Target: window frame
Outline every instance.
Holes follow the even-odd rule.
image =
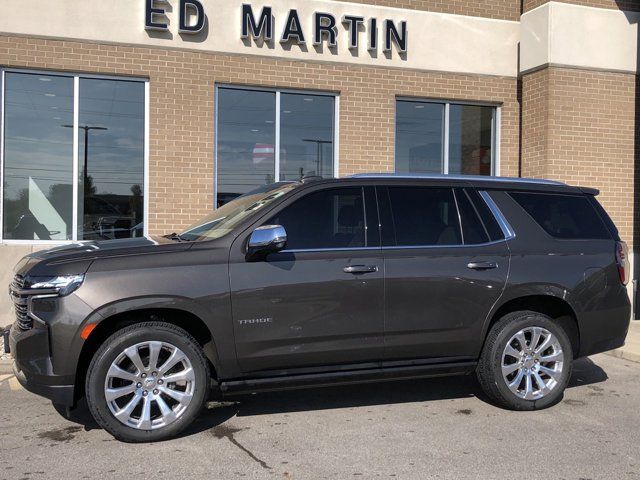
[[[462,232],[462,221],[456,194],[458,190],[464,193],[464,188],[474,188],[467,185],[448,184],[440,185],[436,184],[406,183],[385,183],[376,185],[376,195],[380,226],[380,242],[382,250],[399,250],[469,248],[482,247],[504,243],[515,238],[515,233],[501,212],[486,191],[478,191],[481,197],[479,201],[485,202],[503,234],[504,238],[492,240],[490,235],[487,242],[481,243],[464,243],[464,236]],[[395,221],[389,191],[393,187],[434,188],[448,189],[452,191],[462,243],[447,245],[397,245]],[[385,225],[388,221],[392,229],[386,229],[391,231],[394,239],[393,244],[385,244]],[[481,223],[486,228],[481,215],[477,211],[477,206],[474,200],[468,197]],[[387,207],[386,216],[381,211],[381,204]]]
[[[241,85],[221,83],[215,83],[214,132],[214,163],[213,208],[217,210],[218,184],[218,168],[219,164],[218,160],[219,118],[219,89],[227,89],[275,93],[275,103],[274,108],[275,112],[274,149],[274,182],[280,181],[280,143],[281,111],[281,94],[292,94],[329,97],[334,98],[333,137],[333,155],[332,178],[338,178],[339,174],[339,130],[340,96],[338,92],[324,91],[320,90],[298,89],[277,88],[247,85]]]
[[[500,176],[500,147],[501,113],[502,103],[498,102],[487,102],[467,100],[458,100],[401,96],[396,96],[395,101],[394,124],[394,172],[397,173],[397,160],[396,155],[398,139],[396,133],[398,117],[398,102],[405,102],[442,105],[444,107],[443,122],[443,133],[442,140],[443,144],[442,153],[442,174],[449,174],[450,156],[450,109],[452,105],[457,106],[468,106],[487,107],[492,108],[491,165],[491,172],[490,176]]]
[[[65,245],[80,241],[78,235],[79,151],[79,117],[80,79],[90,79],[124,81],[144,83],[144,124],[143,199],[143,235],[148,237],[149,221],[149,156],[150,108],[149,104],[150,94],[149,78],[132,76],[120,76],[48,70],[0,67],[0,227],[0,244],[15,245]],[[73,211],[72,224],[72,240],[17,240],[4,238],[4,210],[5,116],[5,73],[60,76],[73,79],[73,127],[72,184],[73,192],[72,207]]]
[[[581,242],[608,241],[615,240],[614,236],[606,222],[596,207],[591,202],[586,194],[563,192],[552,192],[525,190],[512,190],[507,193],[510,199],[527,215],[531,222],[539,228],[548,239],[561,242]],[[570,197],[584,199],[593,211],[594,214],[598,219],[602,225],[604,232],[609,233],[609,238],[585,237],[562,237],[556,236],[549,232],[513,195],[514,194],[527,194],[543,196]]]
[[[363,221],[364,233],[363,231],[365,245],[357,247],[325,247],[284,249],[279,253],[303,253],[322,252],[345,251],[376,250],[381,250],[380,240],[377,238],[378,246],[370,246],[368,229],[369,225],[367,190],[368,185],[350,184],[341,185],[339,184],[333,184],[325,187],[304,191],[291,201],[271,212],[266,216],[261,218],[255,225],[261,226],[268,225],[271,219],[287,209],[293,206],[298,202],[303,200],[314,194],[331,192],[336,190],[359,189],[361,193],[363,205]],[[375,200],[375,212],[372,212],[377,219],[377,199],[375,199],[375,192],[372,192],[373,200]]]

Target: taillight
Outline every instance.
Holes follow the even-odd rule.
[[[630,278],[630,266],[627,243],[620,241],[616,243],[616,262],[619,274],[620,280],[623,285],[627,285]]]

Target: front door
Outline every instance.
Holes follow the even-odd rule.
[[[237,357],[241,369],[244,373],[277,370],[290,372],[294,369],[316,367],[337,370],[343,365],[360,363],[364,368],[382,360],[384,315],[383,264],[379,240],[377,214],[373,189],[352,186],[337,188],[325,187],[301,194],[269,219],[257,225],[281,225],[286,229],[288,240],[285,251],[269,255],[264,261],[246,262],[242,253],[248,235],[240,236],[233,245],[230,263],[230,275],[234,329]]]
[[[385,359],[389,361],[413,359],[432,359],[457,357],[462,360],[476,356],[482,343],[480,337],[486,316],[503,291],[509,269],[509,254],[505,239],[496,238],[497,225],[485,226],[474,202],[481,199],[473,189],[420,186],[391,186],[378,189],[381,210],[386,278]]]

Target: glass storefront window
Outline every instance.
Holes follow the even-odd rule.
[[[79,108],[79,141],[78,238],[86,240],[134,237],[143,220],[144,150],[144,120],[145,116],[144,93],[144,84],[140,82],[94,79],[80,79]]]
[[[72,218],[73,190],[72,181],[73,132],[63,126],[73,123],[73,99],[74,93],[73,78],[44,75],[21,74],[6,72],[5,77],[4,116],[4,139],[3,238],[10,240],[68,240],[72,238]]]
[[[440,173],[482,175],[494,175],[495,163],[496,107],[431,101],[409,100],[398,100],[396,106],[396,149],[395,168],[397,173]]]
[[[260,185],[274,182],[275,174],[275,115],[276,96],[275,92],[241,90],[221,88],[218,92],[217,166],[217,184],[218,206],[223,205],[238,196],[248,192]]]
[[[477,175],[492,175],[492,156],[493,120],[495,108],[491,107],[470,105],[450,105],[449,150],[449,173]]]
[[[144,228],[145,88],[145,81],[88,78],[70,75],[5,71],[3,84],[4,114],[3,118],[4,144],[2,195],[3,207],[2,240],[38,241],[101,240],[141,236]],[[74,137],[77,132],[78,152],[74,152]],[[78,178],[72,173],[77,160]],[[78,189],[78,200],[74,201],[74,188]],[[73,124],[77,115],[78,125]]]
[[[396,171],[408,173],[442,173],[444,164],[443,159],[444,106],[445,105],[430,103],[402,101],[397,103],[396,126]]]
[[[281,96],[280,180],[297,180],[306,175],[314,175],[326,177],[333,177],[334,104],[334,97],[299,94],[283,94]]]
[[[335,97],[313,93],[296,93],[265,90],[257,90],[229,87],[217,87],[216,187],[216,206],[221,206],[238,196],[265,184],[287,180],[296,180],[308,175],[333,176],[335,154],[334,149]]]

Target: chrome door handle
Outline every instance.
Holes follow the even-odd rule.
[[[470,269],[479,270],[483,270],[494,269],[498,267],[497,263],[493,262],[471,262],[466,266]]]
[[[351,265],[349,266],[345,266],[343,270],[346,273],[356,274],[373,273],[378,271],[378,265]]]

